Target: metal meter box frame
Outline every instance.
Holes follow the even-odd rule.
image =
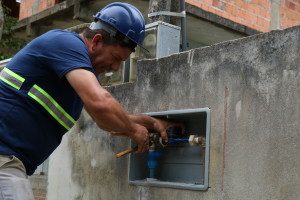
[[[136,80],[137,62],[139,60],[146,59],[159,58],[171,55],[172,54],[180,52],[180,31],[181,31],[180,27],[160,21],[158,21],[146,25],[145,38],[142,46],[147,50],[145,50],[139,46],[137,46],[136,52],[131,54],[130,58],[129,81],[133,82]]]
[[[148,158],[147,153],[139,154],[131,154],[129,164],[129,183],[134,185],[151,186],[193,190],[208,190],[208,184],[209,155],[210,139],[210,108],[196,108],[198,109],[174,110],[158,112],[144,113],[147,115],[177,122],[181,122],[185,124],[186,130],[184,137],[188,137],[191,135],[196,135],[205,137],[206,142],[204,146],[191,146],[188,144],[172,145],[159,149],[159,150],[162,155],[157,157],[157,166],[155,169],[155,180],[149,180],[149,169],[147,163]],[[137,144],[132,143],[132,147]]]
[[[180,49],[180,27],[160,21],[158,21],[146,25],[146,29],[145,38],[143,43],[143,47],[147,49],[150,53],[144,52],[146,51],[141,51],[140,56],[139,54],[139,59],[146,58],[160,58],[166,56],[168,56],[175,53],[178,53]]]

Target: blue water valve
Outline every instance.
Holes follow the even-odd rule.
[[[150,170],[150,174],[149,178],[154,178],[154,171],[157,165],[156,157],[164,155],[160,152],[154,151],[153,150],[149,150],[148,155],[148,166]]]

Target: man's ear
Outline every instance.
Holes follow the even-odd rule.
[[[97,45],[99,44],[97,43],[102,43],[103,42],[103,38],[101,34],[97,34],[93,37],[91,45],[93,52],[95,50]]]

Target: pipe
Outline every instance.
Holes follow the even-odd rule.
[[[149,178],[153,178],[151,179],[155,178],[155,169],[157,165],[156,157],[158,156],[162,156],[162,153],[161,152],[157,152],[153,150],[150,149],[148,152],[148,162],[147,160],[148,167],[150,170]]]
[[[198,145],[202,145],[203,148],[204,146],[204,155],[205,153],[205,138],[201,136],[194,135],[190,135],[189,138],[174,138],[170,137],[167,143],[162,140],[161,136],[157,133],[151,133],[149,137],[149,142],[150,148],[148,152],[148,158],[147,163],[149,170],[149,176],[146,180],[157,180],[155,177],[155,169],[157,166],[157,162],[156,157],[164,155],[160,152],[155,151],[156,147],[165,147],[169,144],[175,144],[188,143],[192,146]],[[174,136],[180,132],[181,132],[181,129],[175,128],[171,129],[169,129],[168,134],[168,136],[172,135]]]
[[[186,51],[187,49],[186,32],[186,17],[185,4],[185,0],[180,0],[180,13],[171,12],[167,11],[159,11],[147,14],[149,18],[152,17],[163,15],[168,16],[172,16],[181,17],[181,27],[182,45],[182,51]]]
[[[185,17],[181,17],[181,24],[182,40],[182,51],[186,51],[187,49],[186,34],[186,15]],[[184,12],[185,14],[185,0],[180,0],[180,8],[181,12]]]
[[[169,138],[168,143],[169,144],[175,144],[184,143],[188,143],[189,142],[189,138]]]

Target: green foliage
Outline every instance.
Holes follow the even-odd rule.
[[[27,41],[25,39],[14,37],[15,31],[11,28],[16,25],[18,21],[18,19],[7,15],[12,11],[10,9],[3,5],[4,21],[3,31],[2,36],[2,40],[0,40],[0,60],[1,60],[12,57],[14,54],[14,52],[16,52],[26,45],[27,43]]]
[[[12,55],[5,54],[0,52],[0,61],[3,60],[7,59],[12,57]]]

